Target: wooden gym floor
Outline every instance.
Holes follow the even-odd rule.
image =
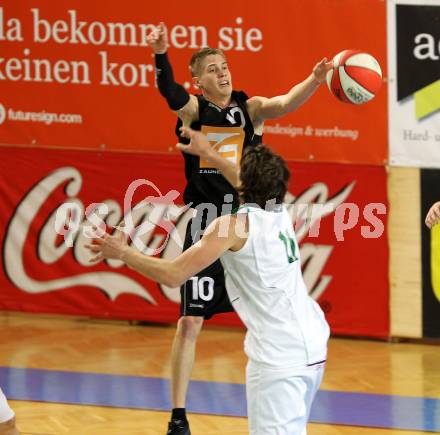
[[[165,434],[169,412],[134,408],[166,409],[168,397],[166,389],[170,371],[169,359],[170,349],[175,330],[175,326],[132,326],[125,323],[25,314],[0,313],[0,385],[9,396],[21,400],[9,400],[17,415],[17,424],[21,434],[124,435],[146,435]],[[334,338],[330,342],[328,363],[314,420],[321,423],[310,423],[308,435],[415,435],[438,431],[440,427],[440,346]],[[207,409],[220,414],[238,398],[229,393],[242,388],[246,360],[242,350],[243,330],[206,327],[199,338],[193,380],[202,382],[193,384],[193,409]],[[192,435],[247,434],[246,418],[190,413]],[[126,385],[135,383],[141,388],[145,377],[146,385],[155,385],[150,394],[132,387],[133,397],[123,397]],[[105,403],[109,406],[91,406],[86,403]],[[417,430],[398,430],[403,426],[408,429],[412,424]],[[208,391],[219,391],[218,396]]]

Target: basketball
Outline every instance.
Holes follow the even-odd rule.
[[[380,66],[377,60],[369,54],[358,50],[344,50],[336,55],[333,59],[333,68],[327,74],[327,84],[330,92],[340,100],[344,102],[358,105],[363,104],[373,99],[381,87],[382,81],[382,74]]]

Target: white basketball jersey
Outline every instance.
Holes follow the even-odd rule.
[[[248,238],[243,248],[238,251],[228,251],[222,255],[221,260],[225,270],[226,286],[232,305],[247,328],[245,343],[245,351],[250,360],[269,366],[284,367],[306,366],[326,359],[329,328],[321,308],[309,295],[302,277],[299,250],[290,216],[284,206],[277,211],[266,211],[256,207],[243,207],[237,213],[248,213],[249,231]]]

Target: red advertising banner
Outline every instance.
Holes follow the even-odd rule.
[[[371,54],[378,60],[386,77],[386,3],[382,0],[340,0],[336,3],[323,0],[268,3],[262,0],[236,2],[227,0],[213,12],[202,0],[193,0],[190,8],[177,1],[168,1],[166,7],[139,0],[128,0],[122,5],[116,1],[66,1],[32,0],[25,2],[3,2],[0,6],[0,143],[9,144],[86,149],[106,149],[174,153],[174,117],[156,88],[153,56],[145,39],[155,24],[164,20],[169,30],[169,55],[173,65],[176,79],[194,93],[188,68],[189,59],[194,52],[206,45],[223,49],[229,61],[234,88],[245,91],[249,96],[260,95],[270,97],[286,93],[310,74],[315,64],[325,56],[331,58],[344,49],[358,49]],[[267,142],[289,160],[364,163],[382,165],[387,158],[386,85],[382,87],[375,100],[360,106],[342,103],[332,96],[324,84],[310,100],[296,112],[266,123],[265,135]],[[367,33],[362,23],[366,23],[375,30]]]
[[[0,189],[1,193],[0,232],[2,271],[0,278],[0,309],[58,313],[160,322],[172,322],[178,319],[179,290],[159,285],[132,271],[116,259],[91,265],[89,254],[83,245],[89,242],[87,230],[93,222],[92,216],[98,217],[109,226],[116,226],[130,211],[134,229],[144,225],[144,231],[131,235],[143,243],[145,254],[171,259],[179,254],[185,228],[191,212],[183,207],[180,193],[183,189],[183,159],[179,156],[160,156],[156,154],[106,153],[88,151],[12,148],[4,147],[0,164]],[[311,294],[324,308],[334,334],[387,337],[389,333],[388,253],[386,229],[387,194],[385,169],[381,167],[332,164],[291,163],[292,180],[286,198],[300,245],[304,277]],[[216,316],[210,323],[226,325],[240,325],[235,314]],[[145,207],[135,207],[147,197],[149,201]]]

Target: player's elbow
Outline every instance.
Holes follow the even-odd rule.
[[[181,271],[177,269],[174,265],[170,264],[166,273],[164,276],[162,284],[163,284],[170,288],[175,288],[179,287],[185,282],[186,278]]]
[[[180,285],[177,280],[169,279],[170,280],[165,280],[161,283],[165,286],[172,289],[175,288],[179,288],[180,286]]]
[[[170,288],[175,288],[180,287],[183,283],[183,281],[174,277],[170,276],[161,283]]]

